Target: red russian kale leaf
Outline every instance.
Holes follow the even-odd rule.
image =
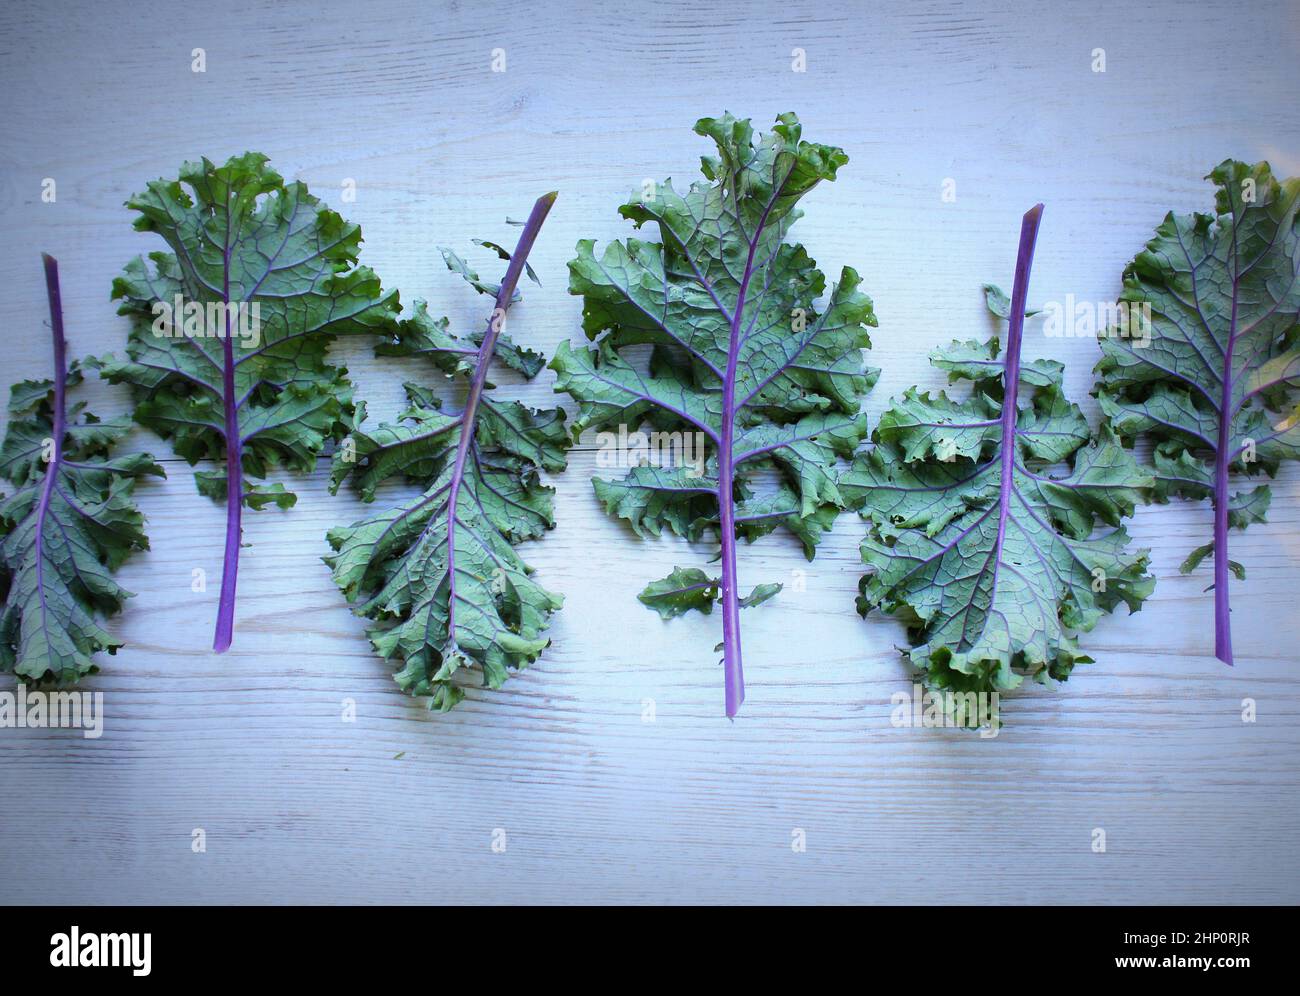
[[[1122,601],[1135,611],[1152,590],[1145,550],[1130,550],[1121,520],[1132,513],[1151,479],[1105,427],[1094,440],[1081,410],[1062,395],[1062,365],[1054,361],[1020,362],[1028,282],[1041,205],[1024,216],[1012,301],[990,293],[990,309],[1009,317],[1007,348],[1000,357],[999,343],[957,342],[931,355],[932,364],[973,388],[964,402],[911,389],[879,420],[873,449],[860,456],[840,486],[872,525],[861,552],[871,571],[861,580],[860,612],[880,608],[906,623],[912,643],[910,658],[932,686],[962,692],[1002,692],[1016,687],[1026,673],[1042,681],[1067,678],[1076,662],[1091,660],[1079,652],[1074,633],[1087,630]],[[1018,403],[1022,383],[1032,403]]]
[[[663,434],[694,433],[708,457],[688,465],[637,466],[618,481],[595,480],[596,495],[640,534],[668,529],[692,540],[716,531],[720,544],[721,576],[713,579],[697,568],[680,569],[646,588],[640,599],[666,616],[722,603],[726,715],[734,716],[744,698],[739,608],[770,598],[778,586],[765,584],[743,599],[737,589],[736,536],[754,539],[783,525],[803,541],[808,557],[841,508],[839,458],[851,456],[867,429],[859,407],[877,372],[864,370],[861,350],[870,346],[866,327],[877,324],[870,299],[858,290],[859,275],[847,266],[827,296],[826,278],[802,247],[785,241],[801,198],[848,161],[842,149],[803,141],[797,117],[784,113],[766,137],[730,115],[697,121],[694,131],[715,141],[718,155],[701,160],[705,179],[680,192],[665,180],[622,205],[619,212],[638,226],[654,223],[659,242],[631,238],[609,244],[598,257],[591,240],[580,241],[571,268],[570,292],[584,296],[584,331],[599,344],[589,350],[562,344],[552,362],[560,389],[580,404],[574,434],[589,428],[635,430],[644,423]],[[761,491],[754,482],[767,469],[781,481],[776,490]]]
[[[1253,165],[1228,160],[1208,175],[1218,187],[1214,214],[1167,215],[1146,247],[1126,268],[1120,306],[1128,320],[1102,337],[1098,392],[1103,412],[1121,436],[1148,433],[1155,441],[1155,498],[1165,502],[1172,493],[1194,499],[1211,498],[1214,510],[1213,540],[1193,551],[1182,566],[1187,574],[1211,553],[1214,559],[1215,651],[1219,660],[1232,664],[1228,573],[1244,576],[1244,568],[1228,559],[1228,530],[1264,521],[1271,496],[1268,485],[1233,491],[1232,478],[1276,473],[1281,461],[1300,457],[1300,409],[1296,406],[1300,377],[1300,250],[1300,177],[1278,183],[1266,162]]]
[[[362,233],[310,194],[302,182],[285,183],[260,154],[246,153],[219,167],[207,160],[182,165],[179,181],[156,180],[127,204],[139,213],[135,228],[160,235],[171,250],[132,260],[113,284],[113,296],[133,321],[125,361],[105,360],[101,373],[112,382],[130,384],[136,399],[135,419],[171,441],[176,452],[193,464],[206,459],[220,462],[221,469],[196,473],[199,492],[227,504],[227,525],[219,609],[213,645],[218,652],[228,649],[232,637],[243,505],[289,507],[297,499],[281,485],[254,484],[277,462],[302,473],[311,471],[327,440],[345,435],[353,409],[346,370],[326,363],[328,344],[337,334],[386,333],[399,307],[396,292],[384,292],[373,272],[356,264]]]
[[[449,711],[464,695],[454,678],[460,669],[478,667],[485,687],[500,688],[510,670],[530,664],[550,642],[542,633],[563,599],[539,585],[513,547],[554,527],[553,490],[540,483],[539,470],[562,471],[570,443],[562,410],[538,411],[492,396],[488,375],[494,358],[531,378],[542,368],[544,358],[511,342],[501,329],[529,253],[556,195],[539,198],[512,254],[491,245],[509,264],[501,285],[485,283],[455,254],[444,251],[448,266],[496,302],[483,332],[464,340],[449,333],[447,319],[434,320],[419,301],[411,318],[398,324],[391,342],[376,348],[380,355],[426,357],[447,374],[467,381],[467,397],[460,413],[448,412],[428,389],[407,383],[409,406],[400,423],[362,429],[363,405],[354,430],[335,452],[332,491],[348,477],[366,502],[373,500],[378,484],[399,475],[424,487],[423,493],[327,535],[334,553],[326,558],[337,584],[357,613],[375,621],[368,633],[379,655],[402,664],[394,677],[402,689],[415,696],[430,696],[430,709]]]
[[[99,669],[93,656],[102,649],[114,654],[122,644],[98,625],[95,615],[116,613],[131,593],[118,586],[111,573],[134,551],[148,549],[143,517],[134,503],[135,479],[145,475],[166,476],[148,453],[109,458],[109,451],[131,428],[129,418],[99,421],[79,403],[68,407],[65,392],[82,381],[80,365],[67,363],[57,263],[47,255],[44,261],[53,335],[54,379],[14,384],[9,407],[11,418],[0,453],[0,477],[17,487],[14,493],[0,500],[0,671],[13,672],[22,682],[68,685]]]

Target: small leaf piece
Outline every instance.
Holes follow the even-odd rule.
[[[720,585],[720,579],[709,577],[700,568],[675,568],[668,577],[651,583],[637,596],[639,600],[659,613],[664,620],[683,615],[692,610],[697,610],[709,615],[717,598]]]
[[[114,581],[112,573],[133,551],[149,549],[143,519],[134,502],[135,480],[146,475],[166,476],[148,453],[109,458],[110,448],[131,430],[126,418],[101,423],[77,405],[71,410],[81,421],[68,421],[66,389],[82,380],[78,364],[67,365],[57,262],[48,255],[43,257],[50,308],[54,355],[54,381],[26,381],[13,386],[10,405],[12,417],[0,453],[0,475],[18,490],[0,501],[0,669],[30,684],[70,685],[99,669],[93,655],[105,649],[112,655],[123,644],[98,625],[96,614],[115,614],[131,594]]]
[[[741,608],[755,607],[772,598],[782,590],[783,585],[779,583],[766,583],[755,586],[749,595],[741,598],[739,603]]]
[[[983,285],[987,309],[995,316],[1003,320],[1009,320],[1011,303],[1006,293],[997,285],[991,283]],[[1027,309],[1024,313],[1024,317],[1031,317],[1041,312],[1035,309]]]

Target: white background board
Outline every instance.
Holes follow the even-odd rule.
[[[474,690],[451,716],[432,716],[398,692],[320,563],[326,529],[362,513],[353,496],[328,497],[321,474],[288,484],[301,498],[292,512],[247,513],[235,647],[221,658],[209,652],[225,519],[163,442],[139,430],[130,444],[163,456],[170,478],[139,488],[153,547],[121,571],[136,597],[110,627],[129,644],[87,687],[105,693],[106,733],[0,730],[0,900],[32,902],[504,901],[1294,902],[1300,898],[1298,587],[1300,580],[1300,487],[1294,467],[1279,475],[1269,524],[1232,537],[1249,579],[1233,585],[1236,668],[1214,661],[1209,567],[1182,578],[1179,561],[1211,535],[1209,504],[1141,509],[1131,530],[1151,552],[1159,587],[1141,614],[1107,619],[1085,641],[1095,659],[1059,690],[1032,689],[1003,705],[1007,727],[997,739],[890,725],[890,694],[910,687],[897,623],[854,613],[861,522],[845,515],[813,565],[782,535],[741,550],[741,585],[786,580],[786,592],[745,616],[748,699],[736,722],[723,719],[718,616],[664,623],[634,599],[646,581],[708,557],[676,540],[642,541],[600,511],[590,489],[594,449],[579,446],[557,484],[558,529],[523,552],[545,585],[566,594],[548,652],[498,693]],[[881,317],[870,361],[884,371],[867,407],[873,422],[890,397],[912,384],[941,386],[924,356],[947,339],[989,334],[978,285],[992,279],[1009,288],[1021,212],[1040,199],[1047,203],[1030,300],[1113,300],[1123,268],[1167,210],[1209,210],[1212,191],[1200,178],[1222,158],[1269,159],[1280,176],[1300,172],[1300,15],[1294,3],[1102,4],[829,4],[535,3],[8,3],[0,9],[0,220],[2,381],[49,374],[41,250],[60,258],[72,355],[122,350],[127,325],[108,300],[110,280],[127,260],[162,243],[132,231],[124,199],[185,159],[260,150],[364,228],[363,263],[464,330],[483,320],[485,303],[442,267],[437,244],[474,254],[472,236],[508,240],[538,193],[561,191],[532,259],[542,280],[512,315],[512,334],[547,353],[578,332],[580,302],[564,293],[574,241],[628,235],[615,207],[646,178],[689,180],[707,145],[690,131],[695,118],[729,109],[765,127],[779,111],[798,111],[807,138],[844,146],[851,163],[810,197],[796,235],[829,273],[854,264]],[[397,413],[402,380],[429,372],[372,357],[360,340],[338,345],[375,417]],[[1031,329],[1024,352],[1066,361],[1069,393],[1089,411],[1095,341],[1045,338]],[[125,411],[125,392],[94,383],[84,393],[101,416]],[[552,372],[519,394],[550,405]],[[1244,697],[1258,700],[1258,722],[1241,722]],[[41,203],[44,177],[57,180],[57,202]],[[205,594],[190,591],[195,567],[211,579]],[[207,72],[191,72],[193,48],[206,49]],[[807,72],[791,72],[792,49],[806,50]],[[356,723],[341,722],[343,699],[357,700]],[[193,829],[206,830],[207,853],[191,852]],[[506,49],[507,72],[489,71],[496,47]],[[355,204],[338,198],[347,177],[358,185]],[[956,202],[940,201],[944,178],[956,180]],[[1106,49],[1106,73],[1092,72],[1094,48]],[[1106,830],[1107,852],[1093,853],[1094,828]]]

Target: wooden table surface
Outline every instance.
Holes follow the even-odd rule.
[[[1300,576],[1300,477],[1283,468],[1267,524],[1233,535],[1233,554],[1250,572],[1233,590],[1236,667],[1214,661],[1209,563],[1185,578],[1177,565],[1212,532],[1208,503],[1141,508],[1131,530],[1151,550],[1157,590],[1140,614],[1106,619],[1084,641],[1095,660],[1059,689],[1032,688],[1002,703],[1006,727],[998,738],[892,726],[890,695],[911,687],[897,622],[854,613],[862,522],[844,515],[812,565],[780,534],[741,550],[740,582],[787,581],[785,592],[744,618],[749,699],[734,723],[723,718],[719,615],[664,623],[634,599],[646,581],[710,556],[677,540],[640,541],[596,505],[594,440],[585,439],[556,483],[559,528],[522,552],[566,602],[541,660],[495,693],[474,688],[453,715],[435,716],[399,692],[321,564],[326,529],[361,515],[354,496],[329,497],[322,472],[290,481],[298,507],[247,513],[234,649],[211,654],[224,519],[164,442],[138,429],[128,445],[161,455],[169,478],[139,488],[153,548],[120,571],[135,597],[109,627],[128,643],[85,687],[105,693],[105,732],[0,730],[0,899],[12,902],[902,902],[1247,903],[1300,901],[1300,678],[1296,605]],[[1300,173],[1300,6],[1289,3],[899,4],[616,2],[306,3],[7,3],[0,10],[0,86],[7,118],[0,144],[3,382],[50,373],[41,250],[60,258],[72,355],[122,351],[127,323],[109,302],[109,282],[127,260],[162,243],[132,230],[124,199],[185,160],[260,150],[364,228],[363,259],[409,303],[424,296],[460,330],[482,321],[485,302],[442,267],[439,244],[489,265],[470,238],[510,239],[537,194],[561,193],[532,258],[541,280],[512,315],[512,335],[547,352],[579,333],[580,301],[564,292],[574,241],[627,236],[615,207],[646,178],[690,180],[707,145],[690,131],[695,118],[731,110],[766,128],[777,112],[796,110],[810,139],[844,146],[851,163],[811,195],[795,235],[828,272],[855,265],[881,317],[869,361],[884,371],[867,407],[871,421],[907,385],[942,386],[925,353],[950,339],[987,336],[980,283],[1010,284],[1021,212],[1046,202],[1030,300],[1114,300],[1122,270],[1167,210],[1209,210],[1213,190],[1201,178],[1223,158],[1269,159],[1280,176]],[[397,413],[403,379],[436,380],[427,368],[372,358],[366,342],[337,344],[375,418]],[[1069,393],[1092,415],[1093,340],[1046,338],[1031,325],[1024,354],[1065,360]],[[82,393],[104,417],[127,410],[124,391],[93,382]],[[554,404],[550,370],[517,394],[534,405]],[[195,567],[211,580],[205,592],[190,591]],[[1257,701],[1257,722],[1242,722],[1244,698]],[[492,49],[504,49],[507,70],[491,72]],[[206,73],[191,71],[194,48],[205,49]],[[55,203],[41,200],[44,178],[57,181]]]

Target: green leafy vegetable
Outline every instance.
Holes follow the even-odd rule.
[[[193,464],[205,458],[224,463],[224,468],[196,475],[200,492],[227,505],[225,553],[214,650],[227,650],[232,636],[243,505],[291,507],[296,497],[282,486],[251,483],[277,462],[299,472],[311,471],[327,440],[346,433],[353,407],[346,370],[326,363],[327,346],[336,334],[385,333],[399,309],[397,292],[384,292],[372,271],[356,264],[362,233],[310,194],[302,182],[285,183],[260,154],[246,153],[219,167],[207,160],[182,165],[179,181],[156,180],[127,204],[139,213],[135,228],[160,235],[172,251],[133,260],[113,283],[113,297],[123,302],[118,312],[133,317],[126,361],[106,360],[101,371],[111,382],[131,384],[137,401],[135,419],[171,441],[177,453]]]
[[[694,131],[715,141],[718,155],[702,159],[704,179],[681,193],[667,180],[619,207],[637,227],[654,222],[661,241],[614,241],[597,257],[592,240],[582,240],[570,268],[570,292],[584,296],[583,330],[600,344],[587,350],[562,344],[553,361],[558,386],[580,404],[574,431],[621,426],[625,432],[647,422],[664,439],[698,438],[708,458],[690,466],[676,460],[632,468],[622,480],[593,482],[606,509],[626,519],[639,535],[665,528],[693,540],[715,530],[720,541],[721,575],[715,580],[682,568],[644,590],[640,599],[667,617],[722,601],[726,714],[734,717],[744,696],[739,608],[771,596],[772,585],[743,600],[737,588],[736,537],[756,538],[783,525],[801,540],[809,557],[843,504],[837,459],[851,456],[867,429],[859,407],[877,372],[863,369],[862,349],[870,346],[866,327],[877,324],[870,299],[858,290],[859,276],[847,266],[828,295],[824,275],[800,245],[784,242],[802,197],[848,161],[842,149],[803,141],[797,117],[784,113],[766,137],[729,115],[698,120]],[[781,480],[775,491],[763,492],[752,483],[767,469]]]
[[[1273,477],[1282,461],[1300,456],[1300,413],[1295,389],[1300,388],[1300,177],[1278,183],[1266,162],[1253,165],[1227,160],[1208,175],[1217,187],[1214,214],[1167,215],[1146,247],[1126,268],[1120,302],[1122,323],[1102,336],[1098,394],[1104,414],[1124,438],[1147,432],[1156,440],[1154,496],[1163,503],[1172,494],[1213,501],[1213,541],[1193,551],[1182,566],[1189,573],[1208,555],[1214,555],[1216,656],[1232,664],[1228,574],[1244,575],[1244,568],[1228,558],[1228,529],[1264,521],[1271,495],[1267,484],[1233,492],[1230,479],[1266,473]]]
[[[69,685],[98,670],[93,656],[104,649],[113,654],[123,644],[98,625],[95,615],[116,613],[131,594],[116,583],[111,574],[133,551],[148,549],[143,517],[134,503],[135,479],[145,475],[166,476],[148,453],[109,458],[110,448],[130,431],[129,418],[99,421],[79,403],[68,408],[65,390],[82,382],[79,364],[67,364],[57,264],[48,254],[44,259],[54,346],[54,379],[14,384],[9,407],[11,418],[0,453],[0,476],[17,488],[0,505],[0,671],[11,672],[24,682]]]
[[[1091,660],[1079,652],[1073,632],[1089,630],[1121,601],[1135,611],[1152,590],[1145,550],[1130,551],[1122,521],[1152,481],[1107,429],[1091,440],[1084,415],[1062,395],[1060,364],[1041,361],[1022,365],[1020,355],[1028,280],[1042,205],[1026,214],[1022,229],[1006,354],[999,360],[999,341],[955,343],[930,357],[935,366],[972,385],[971,396],[963,402],[910,389],[880,420],[873,449],[860,457],[841,485],[871,524],[861,552],[871,571],[862,579],[859,611],[881,608],[906,623],[913,645],[909,656],[934,687],[963,692],[1002,692],[1016,687],[1027,673],[1041,680],[1067,678],[1076,662]],[[1021,383],[1030,388],[1030,406],[1017,402]],[[1096,535],[1099,522],[1115,528]]]
[[[997,285],[989,283],[983,286],[986,301],[986,305],[991,313],[1004,320],[1009,320],[1011,302],[1007,294]],[[1024,317],[1031,317],[1041,313],[1039,309],[1027,309]]]
[[[399,475],[424,487],[424,493],[327,535],[334,553],[326,558],[337,584],[358,613],[376,622],[368,632],[379,655],[402,665],[394,676],[402,689],[415,696],[430,696],[430,709],[450,710],[465,694],[454,679],[460,668],[478,667],[485,687],[500,688],[511,669],[530,664],[550,642],[542,633],[563,599],[539,585],[513,547],[521,541],[538,538],[554,526],[552,489],[539,483],[539,470],[562,471],[570,443],[562,410],[534,411],[519,403],[493,398],[487,378],[494,357],[531,377],[544,363],[540,355],[515,347],[501,330],[529,252],[556,195],[548,194],[537,201],[500,285],[489,285],[456,259],[447,264],[480,291],[495,297],[495,308],[482,334],[464,340],[449,333],[447,319],[433,320],[419,301],[411,318],[398,324],[392,341],[376,349],[382,355],[425,356],[449,374],[469,382],[463,411],[448,414],[428,389],[407,384],[409,406],[400,423],[362,430],[363,405],[352,433],[335,452],[332,491],[349,477],[365,501],[373,500],[377,484]]]

